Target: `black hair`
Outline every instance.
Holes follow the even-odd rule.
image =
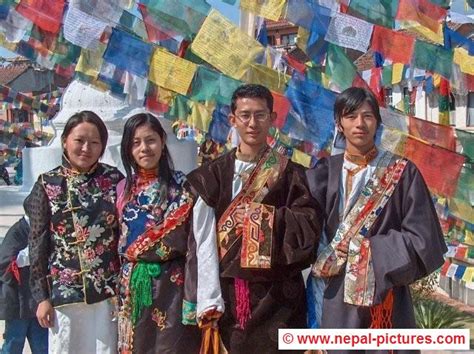
[[[163,128],[157,117],[148,113],[139,113],[129,118],[125,123],[121,145],[121,156],[126,174],[125,198],[129,197],[133,183],[133,177],[132,168],[137,173],[138,167],[132,153],[133,140],[137,128],[144,125],[149,125],[150,129],[158,133],[164,144],[157,169],[161,178],[162,183],[168,184],[172,177],[174,168],[173,162],[168,150],[166,143],[166,133]]]
[[[273,112],[273,101],[274,103],[273,97],[269,89],[262,85],[254,84],[244,84],[246,85],[239,86],[234,92],[232,96],[231,103],[231,112],[235,114],[237,100],[243,98],[255,98],[264,99],[270,112]]]
[[[337,127],[341,124],[342,117],[353,112],[366,102],[368,103],[372,110],[377,122],[377,127],[379,127],[382,122],[381,116],[380,114],[379,105],[375,96],[370,90],[364,88],[354,87],[350,87],[338,95],[335,102],[334,107],[334,116]]]
[[[101,118],[94,112],[85,110],[77,113],[70,117],[67,122],[61,135],[61,142],[64,143],[71,132],[75,127],[82,123],[89,123],[94,125],[98,130],[102,146],[100,156],[101,158],[106,148],[108,137],[108,133],[107,128]],[[67,158],[67,151],[63,150]]]

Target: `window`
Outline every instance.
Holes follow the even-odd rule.
[[[295,33],[291,34],[289,34],[281,35],[280,40],[281,38],[281,45],[285,46],[294,45],[296,44],[296,40],[297,34]]]
[[[275,36],[271,35],[267,36],[268,45],[273,46],[276,44],[275,40]]]

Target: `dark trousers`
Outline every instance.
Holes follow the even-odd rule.
[[[5,324],[4,343],[1,350],[1,354],[22,354],[26,337],[27,339],[33,354],[48,354],[48,329],[41,327],[35,317],[31,319],[25,319],[5,320]]]

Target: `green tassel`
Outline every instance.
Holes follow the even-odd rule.
[[[135,326],[139,318],[144,307],[152,306],[152,278],[155,278],[159,276],[161,272],[161,266],[157,263],[152,263],[138,262],[133,269],[130,283],[132,303],[132,322]]]

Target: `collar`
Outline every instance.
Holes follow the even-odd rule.
[[[94,173],[99,165],[98,161],[92,166],[90,170],[86,172],[82,172],[77,170],[73,168],[69,160],[65,154],[63,152],[62,159],[62,167],[66,170],[68,175],[71,175],[75,176],[83,174],[84,175],[90,175]]]
[[[374,160],[378,153],[378,151],[375,145],[364,155],[353,154],[349,154],[346,150],[344,154],[344,159],[355,164],[359,166],[367,166],[370,162]]]
[[[256,162],[260,160],[260,159],[269,147],[266,143],[259,151],[255,156],[251,157],[250,155],[244,154],[242,153],[240,149],[240,144],[237,148],[235,153],[237,160],[245,162]]]

